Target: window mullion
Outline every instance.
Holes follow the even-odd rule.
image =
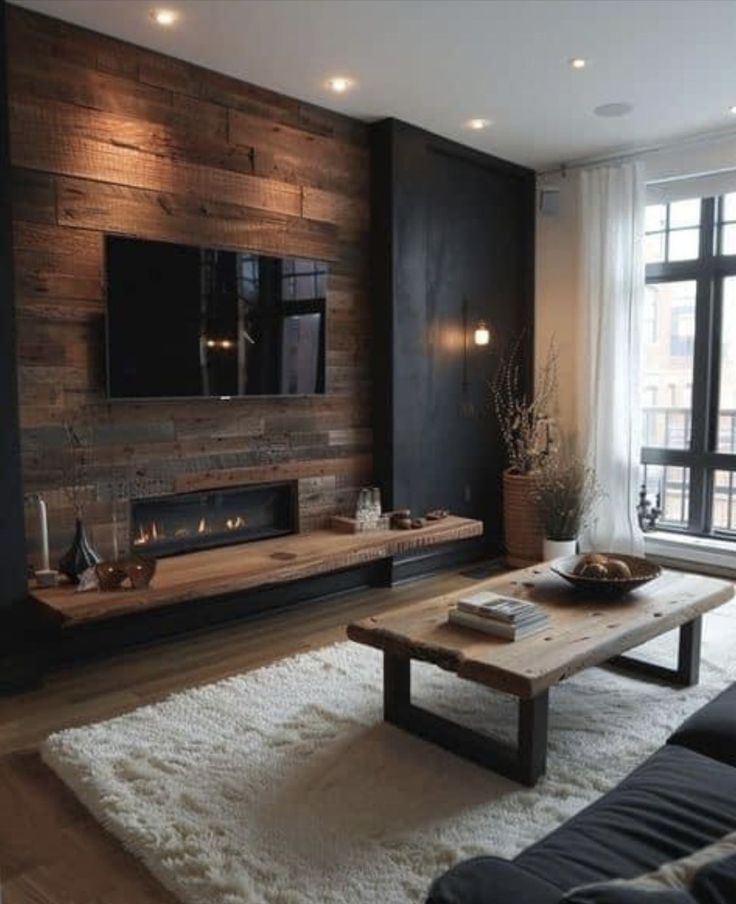
[[[716,263],[720,253],[720,231],[716,221],[720,219],[721,199],[709,198],[704,203],[705,223],[708,234],[702,237],[706,241],[709,289],[710,318],[709,349],[709,381],[707,406],[708,418],[706,437],[706,447],[708,452],[716,452],[718,447],[721,353],[722,301],[723,279],[717,272]],[[704,487],[705,497],[703,503],[704,533],[713,533],[715,470],[711,468],[706,471],[704,478]]]
[[[693,410],[693,423],[691,445],[693,451],[701,453],[713,450],[713,381],[716,345],[716,335],[713,260],[714,252],[715,198],[702,200],[699,273],[697,277],[692,406]]]
[[[713,330],[712,268],[713,252],[713,226],[714,218],[713,199],[704,199],[701,203],[701,220],[700,253],[697,279],[692,387],[691,451],[694,455],[690,470],[690,493],[689,530],[698,533],[705,533],[709,528],[708,472],[702,464],[697,463],[698,457],[710,450],[709,441],[711,430],[711,389]]]

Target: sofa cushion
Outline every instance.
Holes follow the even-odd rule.
[[[666,861],[679,859],[721,838],[736,828],[736,769],[683,747],[672,745],[661,749],[632,773],[617,787],[548,836],[519,855],[514,862],[525,870],[567,891],[576,887],[617,878],[629,878],[653,871]]]
[[[560,889],[525,871],[513,863],[496,857],[487,856],[474,858],[459,864],[434,881],[426,904],[511,904],[558,904],[563,893]]]
[[[685,747],[736,767],[736,684],[733,684],[713,700],[685,721],[682,725],[670,738],[668,743]]]

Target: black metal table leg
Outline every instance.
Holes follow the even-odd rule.
[[[548,708],[548,692],[544,691],[533,699],[519,701],[518,744],[514,747],[417,706],[411,702],[411,659],[407,655],[384,652],[384,717],[386,721],[458,755],[521,783],[532,786],[544,774],[546,763]]]
[[[543,775],[546,769],[547,738],[548,728],[548,690],[533,698],[519,701],[518,748],[518,757],[521,773],[530,779],[523,783],[532,785]]]
[[[699,680],[702,630],[702,617],[699,616],[679,628],[678,663],[675,669],[650,663],[628,655],[615,657],[607,663],[617,671],[637,677],[650,678],[683,687],[698,685]]]

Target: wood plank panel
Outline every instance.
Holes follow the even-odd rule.
[[[295,217],[289,218],[272,213],[266,214],[232,203],[200,199],[176,194],[167,194],[89,180],[59,178],[58,183],[58,222],[63,225],[128,235],[194,244],[211,244],[225,248],[257,250],[278,255],[291,254],[328,260],[335,258],[334,230],[327,225]]]
[[[161,129],[145,121],[129,119],[52,101],[31,101],[12,99],[10,109],[12,164],[30,169],[165,192],[185,191],[190,195],[218,201],[232,201],[251,208],[297,216],[302,212],[301,189],[295,185],[220,168],[222,159],[228,155],[227,149],[206,152],[207,139],[192,124],[187,142],[184,129],[178,137],[172,128]],[[189,163],[185,156],[200,147],[199,157],[216,157],[219,165]],[[250,168],[250,156],[246,155],[244,166]]]
[[[303,215],[311,219],[338,224],[344,231],[363,232],[368,229],[369,219],[369,212],[368,205],[363,198],[350,196],[307,186],[304,190],[303,199]]]
[[[76,138],[87,143],[87,152],[77,165],[89,167],[95,158],[95,144],[102,144],[108,152],[126,148],[166,159],[249,174],[254,171],[252,149],[230,144],[227,139],[227,111],[217,106],[188,98],[172,101],[140,102],[143,112],[132,114],[89,107],[88,103],[114,107],[115,103],[107,100],[108,94],[75,100],[75,87],[88,84],[76,73],[69,73],[70,83],[69,91],[61,92],[64,103],[44,96],[53,92],[46,86],[58,86],[54,78],[40,79],[35,71],[32,76],[17,77],[16,82],[23,97],[26,84],[31,78],[34,88],[38,80],[41,92],[31,100],[17,101],[12,115],[17,137],[34,132],[39,136],[46,134],[59,122],[63,124],[68,139]],[[105,166],[111,172],[120,172],[120,165],[114,170],[115,161],[100,157],[100,167]],[[23,141],[16,137],[16,153],[22,153]],[[125,82],[112,76],[104,75],[106,79]],[[56,167],[61,165],[57,156],[52,159]]]
[[[292,182],[317,189],[337,191],[342,194],[361,197],[369,185],[369,157],[366,149],[337,143],[330,139],[278,123],[266,122],[260,117],[230,111],[228,137],[235,147],[245,147],[253,150],[254,172],[260,176]]]
[[[366,147],[364,124],[346,116],[276,93],[265,88],[244,83],[220,73],[209,73],[200,86],[201,97],[236,111],[318,135],[330,138],[337,142],[350,144],[362,148]]]
[[[56,223],[56,183],[54,177],[50,174],[37,172],[20,168],[14,168],[12,172],[11,197],[14,222],[21,221],[50,224]]]
[[[275,480],[284,480],[345,474],[347,473],[356,475],[369,473],[372,466],[372,458],[368,454],[339,459],[320,459],[312,461],[293,461],[249,467],[226,469],[182,475],[175,480],[176,492],[183,492]]]
[[[9,58],[9,77],[12,93],[18,97],[43,98],[71,103],[95,110],[127,116],[141,116],[156,122],[168,122],[176,116],[172,92],[151,86],[123,76],[93,69],[80,64],[49,56],[36,46],[30,45],[21,53],[22,44],[15,34],[13,46],[17,49]],[[207,125],[218,127],[213,117]],[[197,110],[203,118],[207,116],[206,110]],[[222,118],[223,111],[220,107],[216,114]]]
[[[13,6],[9,11],[13,179],[24,478],[27,492],[41,490],[48,496],[54,557],[62,552],[74,519],[65,490],[69,461],[62,428],[66,422],[97,424],[90,449],[88,521],[92,530],[107,538],[111,519],[110,487],[118,487],[124,498],[273,479],[298,479],[304,526],[322,526],[332,514],[353,507],[357,488],[372,479],[372,449],[370,383],[371,314],[368,290],[368,141],[364,124],[264,89]],[[243,399],[222,406],[216,399],[106,403],[104,380],[104,237],[106,233],[328,260],[327,396],[310,399]],[[28,520],[31,558],[37,561],[38,539],[33,517]],[[171,435],[152,436],[154,425],[171,425]]]
[[[104,297],[103,274],[104,269],[102,236],[98,233],[66,229],[58,226],[17,221],[14,237],[16,276],[16,302],[20,308],[30,303],[48,302],[52,308],[62,300],[74,299],[84,303],[97,302],[97,305],[85,304],[80,306],[86,315],[86,310],[102,310]],[[68,312],[61,317],[74,316],[75,306],[64,304]],[[46,314],[38,314],[46,320]]]

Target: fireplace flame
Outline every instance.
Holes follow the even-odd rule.
[[[157,524],[154,520],[148,529],[145,528],[141,522],[138,526],[138,531],[136,535],[133,539],[133,545],[138,546],[145,545],[151,542],[156,542],[159,538],[159,529]]]
[[[166,539],[166,530],[154,520],[147,524],[140,522],[136,525],[135,534],[132,539],[133,546],[143,546]],[[229,531],[234,531],[247,527],[248,519],[240,514],[226,519],[225,528]],[[202,516],[197,523],[196,535],[203,535],[211,533],[211,528],[207,521],[206,516]],[[173,539],[184,539],[192,534],[192,529],[183,526],[173,530]],[[222,529],[217,527],[218,532]]]

